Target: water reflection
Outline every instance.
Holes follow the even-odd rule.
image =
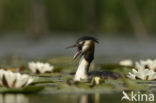
[[[26,96],[22,94],[0,94],[0,103],[30,103],[29,100],[30,99]]]
[[[78,98],[78,102],[76,103],[92,103],[88,101],[91,101],[89,100],[89,96],[85,95],[83,95]]]
[[[41,95],[43,96],[39,95],[34,95],[30,96],[30,99],[32,103],[42,103],[46,101],[46,103],[53,103],[51,102],[56,103],[101,103],[99,102],[100,100],[100,95],[98,94],[58,94],[56,95],[43,95],[45,96]]]
[[[99,94],[91,95],[92,94],[88,95],[87,94],[79,95],[41,95],[43,96],[39,95],[33,95],[35,94],[31,95],[17,94],[0,94],[0,103],[41,103],[45,102],[47,103],[56,102],[61,103],[59,102],[68,103],[99,103],[99,98],[100,98]]]
[[[100,97],[100,95],[98,94],[90,95],[92,94],[88,95],[84,94],[85,95],[80,95],[77,101],[79,101],[76,103],[99,103]]]
[[[120,103],[120,100],[122,96],[122,94],[120,93],[118,94],[114,93],[112,94],[31,94],[27,95],[21,94],[0,94],[0,103],[106,103],[110,102],[111,103]]]

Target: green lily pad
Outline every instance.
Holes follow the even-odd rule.
[[[42,86],[27,86],[29,87],[19,88],[12,88],[0,87],[0,93],[35,93],[40,91],[44,89],[44,87]]]
[[[48,77],[57,76],[61,76],[61,74],[59,73],[44,73],[42,74],[33,74],[33,76],[44,77]]]

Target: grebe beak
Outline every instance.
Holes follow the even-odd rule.
[[[78,49],[74,56],[73,55],[73,60],[74,60],[81,54],[81,50]]]
[[[78,48],[76,53],[74,54],[73,59],[74,60],[81,54],[81,50]],[[75,44],[67,47],[66,48],[66,49],[78,47],[79,46]]]
[[[77,45],[75,44],[67,47],[65,48],[67,49],[77,47]]]

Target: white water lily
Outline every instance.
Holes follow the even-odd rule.
[[[156,80],[156,71],[155,73],[156,65],[156,60],[151,60],[149,59],[145,61],[141,60],[140,62],[136,62],[135,67],[135,69],[132,69],[132,74],[130,71],[128,75],[128,76],[130,79],[134,79],[135,81],[135,79],[148,80]]]
[[[24,74],[16,73],[14,73],[10,71],[0,70],[0,83],[3,87],[4,86],[11,88],[19,88],[27,86],[33,82],[33,78],[28,75]]]
[[[47,63],[35,62],[31,62],[28,64],[30,69],[32,73],[41,73],[52,72],[52,71],[54,67]]]
[[[119,62],[120,65],[125,66],[133,66],[133,61],[129,59],[125,59],[127,60],[123,60]]]

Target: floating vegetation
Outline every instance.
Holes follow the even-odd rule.
[[[51,73],[47,73],[35,74],[37,73],[32,74],[29,70],[26,65],[27,63],[28,61],[23,62],[17,61],[19,67],[21,64],[21,66],[25,65],[23,68],[25,68],[24,71],[18,71],[21,73],[26,73],[33,76],[33,82],[28,86],[20,88],[8,88],[1,85],[0,88],[0,93],[32,93],[40,91],[40,93],[44,94],[48,94],[67,93],[109,93],[120,92],[123,90],[147,90],[148,87],[147,87],[149,83],[142,83],[147,81],[145,80],[146,81],[131,80],[123,77],[126,77],[126,74],[131,71],[133,67],[129,66],[122,66],[118,64],[109,64],[103,65],[105,64],[99,65],[97,63],[96,67],[103,70],[115,71],[116,72],[121,73],[121,74],[123,78],[122,78],[115,80],[105,79],[105,80],[97,78],[96,77],[89,81],[74,82],[73,80],[75,72],[76,67],[75,63],[71,63],[72,59],[73,58],[62,57],[58,57],[60,58],[55,58],[48,60],[43,60],[48,62],[48,64],[54,64],[55,67]],[[152,87],[154,85],[153,83]]]
[[[44,89],[44,87],[42,86],[26,86],[28,87],[20,88],[11,88],[1,87],[0,89],[0,93],[35,93],[40,91]]]

